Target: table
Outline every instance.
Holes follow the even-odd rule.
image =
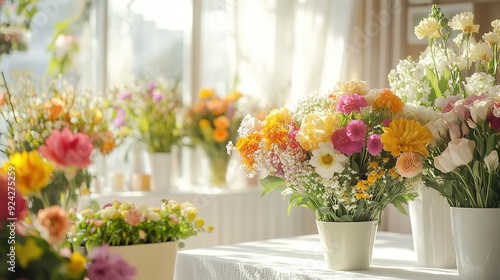
[[[287,211],[287,203],[279,192],[273,192],[261,198],[262,188],[250,187],[239,189],[195,188],[188,190],[181,190],[173,189],[168,192],[120,192],[105,194],[95,194],[90,197],[100,205],[114,201],[130,202],[139,205],[160,206],[163,198],[173,199],[179,202],[189,201],[199,208],[199,216],[204,218],[207,225],[214,225],[214,230],[211,234],[203,233],[184,241],[187,249],[192,249],[251,241],[316,233],[314,212],[308,209],[300,207],[294,207],[288,216]]]
[[[412,239],[411,235],[407,234],[383,232],[379,231],[376,238],[370,270],[349,272],[330,270],[326,267],[318,235],[305,235],[301,236],[243,243],[232,245],[192,250],[182,250],[178,252],[174,280],[235,280],[274,279],[287,280],[323,279],[385,279],[458,279],[457,269],[441,269],[418,267],[416,263],[416,256],[413,250]]]

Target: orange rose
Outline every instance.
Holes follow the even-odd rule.
[[[215,141],[221,143],[225,142],[228,139],[229,135],[228,131],[225,129],[215,129],[213,135],[214,142]]]
[[[227,129],[230,125],[231,122],[230,121],[227,117],[222,115],[218,117],[213,121],[215,128],[220,129]]]

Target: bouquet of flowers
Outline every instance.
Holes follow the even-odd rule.
[[[238,131],[240,138],[232,148],[242,156],[247,175],[252,176],[259,170],[269,174],[261,181],[265,194],[273,190],[278,190],[289,196],[289,206],[305,206],[315,211],[319,221],[369,221],[379,219],[382,211],[387,205],[392,204],[404,213],[403,203],[415,196],[414,189],[421,181],[418,176],[421,172],[424,158],[428,155],[427,146],[432,139],[432,134],[425,126],[414,120],[406,119],[401,115],[404,105],[402,101],[388,89],[369,91],[364,82],[355,81],[346,83],[338,83],[336,88],[328,94],[315,94],[304,97],[297,102],[272,111],[262,122],[248,115],[243,121]]]
[[[199,102],[190,107],[185,117],[185,126],[186,136],[188,136],[192,146],[201,146],[209,159],[211,171],[211,182],[216,186],[224,186],[226,183],[226,175],[229,158],[226,147],[228,142],[236,140],[238,135],[237,130],[243,117],[239,108],[239,102],[242,96],[241,92],[235,91],[224,97],[218,96],[214,90],[210,88],[202,88],[199,93]]]
[[[0,278],[8,280],[23,279],[47,279],[51,280],[62,279],[82,280],[88,278],[96,280],[111,280],[132,279],[135,274],[135,268],[131,266],[118,255],[111,255],[106,246],[97,247],[89,256],[85,256],[78,252],[72,252],[65,244],[66,235],[72,225],[67,212],[59,206],[51,206],[40,210],[35,218],[27,217],[27,202],[20,191],[14,186],[12,178],[16,178],[11,171],[0,173],[0,248],[3,253],[0,257]]]
[[[178,117],[182,108],[182,104],[177,83],[172,83],[160,78],[156,81],[145,82],[126,86],[123,89],[114,89],[115,100],[117,100],[117,112],[112,122],[119,127],[127,127],[131,129],[132,136],[142,143],[146,144],[149,152],[171,152],[172,147],[176,144],[180,138],[180,124]]]
[[[120,202],[109,203],[103,206],[101,210],[95,211],[89,208],[82,210],[72,217],[75,227],[69,238],[70,242],[78,246],[84,246],[90,249],[101,245],[118,246],[156,243],[180,240],[189,238],[196,235],[200,232],[212,232],[213,226],[205,226],[205,220],[198,216],[198,209],[189,202],[179,203],[173,200],[163,200],[161,207],[150,207],[142,205],[138,206],[130,203]]]
[[[425,162],[425,177],[426,185],[436,190],[444,196],[452,207],[499,207],[497,176],[494,165],[498,148],[497,142],[496,119],[500,114],[496,111],[500,87],[495,79],[498,75],[500,54],[498,48],[500,40],[500,20],[494,20],[491,24],[492,30],[482,35],[482,40],[476,41],[473,35],[479,31],[479,25],[474,24],[474,15],[470,12],[464,12],[456,15],[450,20],[445,17],[438,6],[434,5],[429,17],[423,19],[415,29],[415,33],[419,39],[428,38],[429,45],[416,62],[411,59],[402,60],[396,68],[390,72],[389,79],[392,89],[407,102],[407,114],[425,123],[433,135],[433,142],[429,147],[430,155]],[[458,33],[450,43],[452,29]]]

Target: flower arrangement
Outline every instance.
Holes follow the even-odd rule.
[[[467,12],[457,14],[451,20],[446,18],[437,6],[433,5],[429,17],[423,19],[415,28],[415,33],[419,39],[427,38],[429,45],[416,62],[409,58],[400,62],[396,69],[390,71],[389,78],[392,89],[407,102],[407,114],[425,123],[433,135],[432,145],[428,146],[431,155],[425,161],[425,177],[426,185],[436,190],[446,198],[450,206],[480,208],[499,207],[498,187],[495,162],[498,151],[496,119],[500,114],[496,111],[500,87],[496,79],[498,75],[500,54],[498,47],[500,40],[500,20],[494,20],[491,24],[492,30],[482,35],[482,40],[475,41],[474,35],[479,32],[479,25],[474,24],[474,14]],[[449,43],[453,29],[457,35],[452,39],[453,44]]]
[[[248,115],[243,121],[238,131],[240,138],[231,149],[236,151],[242,156],[247,175],[252,177],[258,171],[265,172],[269,175],[260,181],[264,188],[264,194],[274,190],[282,191],[284,195],[289,195],[289,206],[304,206],[315,211],[318,221],[367,221],[380,219],[381,211],[391,203],[404,213],[402,204],[415,196],[414,189],[421,181],[418,175],[422,172],[423,159],[428,155],[427,146],[432,139],[432,134],[425,126],[416,121],[404,118],[401,114],[404,106],[403,101],[388,89],[369,91],[364,82],[355,81],[344,83],[338,83],[336,88],[328,94],[311,94],[296,102],[271,111],[262,122]]]
[[[228,95],[224,97],[218,96],[213,88],[202,88],[199,92],[199,101],[189,108],[185,117],[185,130],[192,146],[201,146],[203,150],[209,159],[211,170],[211,183],[217,186],[224,186],[226,183],[226,175],[229,158],[226,147],[229,141],[236,141],[238,135],[237,130],[243,117],[239,108],[239,102],[243,95],[238,91],[233,91]]]
[[[171,83],[164,79],[158,79],[157,81],[143,82],[125,86],[124,88],[114,90],[117,112],[112,122],[118,127],[127,127],[131,130],[132,136],[146,145],[149,152],[171,152],[173,146],[177,144],[180,138],[180,122],[178,116],[183,106],[181,100],[177,83]]]
[[[2,203],[0,207],[0,245],[1,251],[6,253],[0,256],[0,279],[60,279],[81,280],[90,278],[96,280],[110,279],[114,280],[125,279],[132,279],[135,274],[135,268],[131,266],[118,255],[111,255],[105,246],[97,248],[87,257],[78,252],[72,252],[65,244],[66,235],[71,226],[71,222],[66,211],[57,205],[41,209],[33,219],[27,216],[27,202],[20,192],[14,185],[9,183],[14,182],[9,178],[15,178],[11,170],[0,173],[0,191]]]
[[[69,241],[78,246],[83,245],[90,249],[101,245],[118,246],[144,244],[156,243],[180,240],[185,239],[196,235],[200,232],[212,232],[213,226],[205,226],[205,220],[198,216],[198,208],[187,202],[179,203],[173,200],[163,200],[161,207],[150,207],[142,205],[138,206],[130,203],[120,202],[116,202],[105,204],[99,211],[94,211],[89,208],[82,210],[75,215],[72,215],[75,226],[74,230],[70,235]]]

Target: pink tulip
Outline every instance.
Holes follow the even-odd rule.
[[[62,131],[53,130],[51,135],[46,139],[45,144],[40,147],[38,151],[45,157],[60,167],[64,168],[68,167],[85,168],[89,166],[91,162],[89,157],[93,150],[93,146],[86,134],[80,133],[73,134],[66,126]]]

